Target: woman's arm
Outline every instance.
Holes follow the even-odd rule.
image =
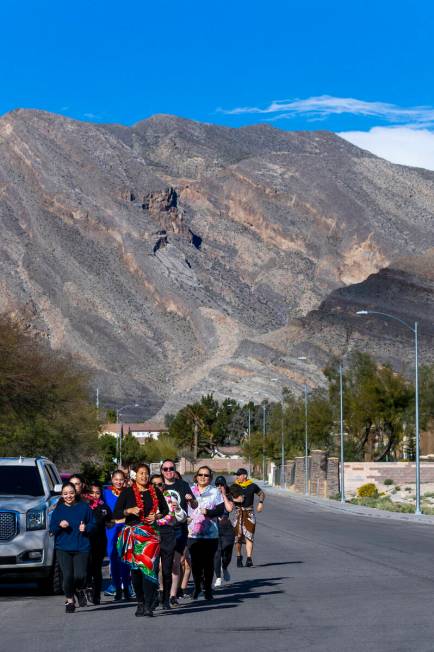
[[[222,517],[225,511],[225,504],[222,502],[214,508],[212,509],[204,509],[203,511],[205,516],[212,518],[217,517]]]
[[[60,520],[59,513],[59,509],[56,507],[53,511],[51,516],[50,523],[49,532],[52,536],[60,532],[62,528],[61,529],[59,524],[61,519]]]
[[[124,510],[127,508],[128,492],[129,491],[125,490],[118,496],[113,512],[113,518],[116,520],[121,520],[125,518]]]

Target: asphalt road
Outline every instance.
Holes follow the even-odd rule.
[[[43,597],[24,587],[0,587],[0,650],[7,652],[53,652],[69,650],[88,652],[107,650],[175,650],[237,652],[283,651],[416,652],[434,651],[434,526],[386,520],[326,510],[316,505],[282,496],[270,496],[258,520],[255,568],[232,569],[232,583],[216,593],[216,600],[210,605],[201,599],[165,614],[157,611],[153,619],[134,617],[135,604],[131,603],[114,604],[107,599],[101,606],[82,609],[73,614],[65,614],[62,597]]]

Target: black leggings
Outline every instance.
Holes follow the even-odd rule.
[[[169,600],[172,582],[172,572],[176,541],[176,535],[173,526],[165,526],[160,529],[160,535],[161,539],[160,546],[161,567],[163,584],[163,602]]]
[[[102,585],[102,566],[106,551],[105,547],[98,546],[92,548],[89,559],[88,568],[87,587],[93,587],[94,595],[96,597],[100,597]]]
[[[195,586],[195,591],[200,592],[203,577],[205,592],[211,592],[212,588],[212,581],[214,573],[214,558],[218,545],[218,539],[199,539],[189,538],[188,543],[191,559],[192,572]]]
[[[56,553],[63,575],[63,585],[65,596],[69,599],[73,598],[75,590],[85,589],[86,585],[88,565],[89,553],[87,552],[74,552],[57,549]]]
[[[214,558],[214,571],[217,578],[221,578],[221,569],[225,570],[229,565],[231,561],[234,543],[234,539],[229,539],[220,537],[219,540],[217,549]]]
[[[136,595],[137,602],[145,604],[148,608],[152,609],[154,604],[155,595],[158,587],[153,582],[146,578],[145,574],[137,569],[131,569],[131,576],[132,582]]]

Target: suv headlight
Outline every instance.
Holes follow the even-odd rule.
[[[46,528],[46,512],[45,508],[41,509],[33,509],[28,511],[26,517],[26,530],[38,530]]]

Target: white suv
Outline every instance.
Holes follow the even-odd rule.
[[[17,458],[0,458],[0,579],[22,579],[28,582],[37,581],[43,589],[57,593],[61,592],[61,574],[55,559],[53,536],[49,536],[48,528],[51,515],[61,492],[61,478],[55,465],[45,457],[30,458],[19,457]]]

